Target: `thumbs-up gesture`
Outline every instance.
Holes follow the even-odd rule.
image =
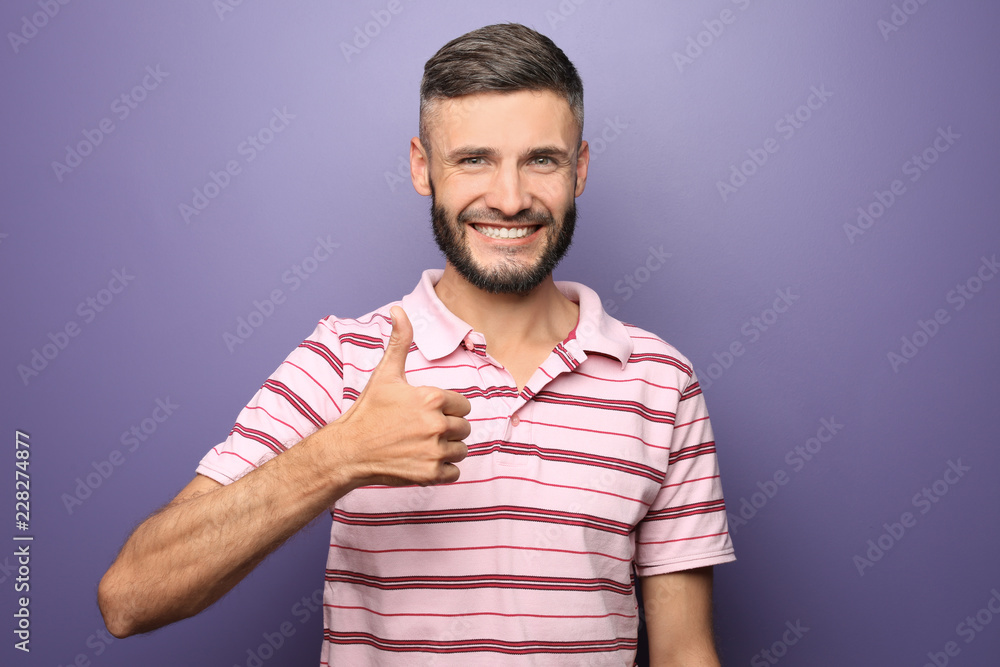
[[[384,354],[356,402],[338,419],[329,426],[337,426],[339,464],[347,469],[357,486],[375,484],[398,485],[427,485],[452,482],[459,478],[459,469],[453,464],[466,458],[467,448],[462,440],[470,434],[471,426],[465,418],[472,408],[467,398],[455,392],[434,387],[409,385],[405,376],[405,362],[412,340],[412,327],[403,309],[395,305],[391,310],[392,332]]]

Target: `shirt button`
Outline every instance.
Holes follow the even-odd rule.
[[[516,427],[520,424],[520,419],[518,415],[514,414],[511,418],[511,422],[512,426]]]
[[[474,345],[472,341],[468,339],[464,339],[464,347],[469,351],[473,351],[474,349]]]

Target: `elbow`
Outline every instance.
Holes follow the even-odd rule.
[[[130,615],[125,612],[125,605],[121,595],[117,594],[117,587],[110,569],[102,578],[98,586],[97,602],[105,624],[109,632],[115,637],[121,639],[137,634],[137,628]]]

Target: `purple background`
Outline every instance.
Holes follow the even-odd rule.
[[[738,562],[716,568],[716,620],[723,664],[765,665],[765,648],[787,665],[923,665],[954,641],[951,666],[995,665],[1000,659],[1000,617],[987,610],[992,591],[999,590],[1000,279],[977,282],[1000,251],[997,6],[984,2],[667,2],[439,2],[353,2],[247,0],[220,14],[224,1],[59,3],[16,1],[3,3],[0,257],[3,311],[0,425],[8,442],[1,486],[10,506],[1,558],[3,665],[132,665],[257,665],[315,664],[321,642],[321,617],[296,603],[320,587],[328,529],[323,518],[280,550],[224,600],[200,616],[146,636],[107,644],[95,599],[97,582],[131,528],[185,485],[204,451],[225,438],[240,408],[292,348],[326,315],[357,316],[410,291],[424,268],[444,266],[429,233],[428,205],[396,171],[417,126],[417,92],[423,63],[447,40],[488,22],[521,21],[551,36],[578,66],[586,85],[586,138],[592,141],[593,161],[574,248],[556,274],[596,288],[617,317],[658,332],[692,359],[707,388]],[[16,428],[31,434],[31,652],[13,650],[13,441]],[[179,210],[231,159],[241,171],[188,223]],[[228,346],[223,338],[278,288],[283,299],[244,342]],[[133,452],[121,436],[152,416],[158,398],[179,406]],[[275,109],[294,117],[251,162],[240,144],[269,124]],[[289,271],[312,254],[319,236],[340,245],[296,287]],[[916,182],[906,163],[951,129],[952,141]],[[723,198],[717,184],[762,150],[768,160]],[[868,229],[844,230],[891,188],[899,180],[892,204]],[[69,174],[53,170],[87,132],[101,141]],[[116,450],[123,457],[96,489],[80,487]],[[294,631],[275,653],[257,650],[286,621]],[[166,74],[137,92],[134,110],[121,105],[150,67]],[[903,337],[924,344],[894,369],[888,354],[903,354]],[[116,270],[134,277],[119,294],[103,293]],[[35,351],[53,356],[37,374],[21,378]],[[865,567],[870,540],[890,548]],[[786,622],[809,629],[789,646]],[[646,259],[659,247],[671,256],[661,266]],[[942,482],[951,461],[969,470]],[[101,312],[90,311],[86,299],[109,299]],[[934,503],[913,498],[937,484]],[[959,284],[978,291],[971,300],[956,296]],[[56,335],[72,322],[80,329],[73,338]],[[823,419],[842,425],[831,438]],[[979,632],[964,620],[980,612]],[[115,129],[94,134],[106,117]],[[891,527],[910,512],[910,527]]]

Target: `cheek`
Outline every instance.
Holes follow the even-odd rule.
[[[438,199],[446,203],[449,209],[459,212],[481,201],[486,190],[485,179],[478,179],[474,176],[463,175],[463,177],[451,179],[443,196],[439,189]]]
[[[568,179],[563,176],[548,175],[544,177],[538,177],[532,184],[533,195],[552,212],[565,210],[574,199],[575,191],[575,185],[572,179]]]

